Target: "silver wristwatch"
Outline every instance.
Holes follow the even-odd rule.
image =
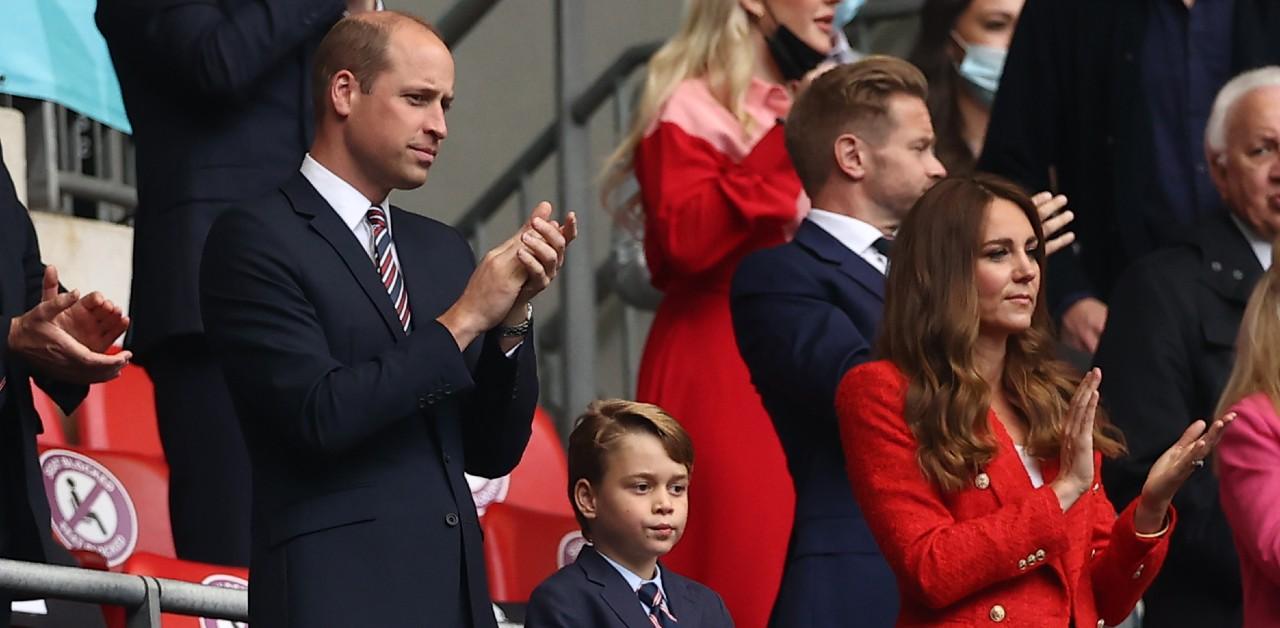
[[[532,315],[533,309],[531,303],[526,303],[526,316],[524,321],[514,326],[501,326],[500,330],[502,337],[522,337],[527,336],[531,328]]]

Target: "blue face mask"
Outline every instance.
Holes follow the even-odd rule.
[[[978,45],[968,44],[953,32],[952,37],[965,53],[963,61],[958,65],[957,70],[972,94],[989,108],[993,103],[1008,52],[1007,49]]]
[[[833,26],[837,29],[842,29],[854,19],[860,10],[865,4],[867,0],[842,0],[835,10],[833,21]]]

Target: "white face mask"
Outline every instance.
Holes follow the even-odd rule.
[[[958,34],[952,31],[953,40],[965,51],[964,59],[957,67],[957,71],[970,89],[971,93],[989,108],[994,100],[1008,52],[1008,49],[966,43]]]
[[[853,20],[866,2],[866,0],[842,0],[842,2],[836,7],[833,20],[833,26],[837,29],[842,29]]]

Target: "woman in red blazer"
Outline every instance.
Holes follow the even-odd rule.
[[[899,229],[892,253],[879,351],[884,360],[857,367],[843,379],[836,402],[850,481],[873,534],[899,581],[901,600],[900,626],[973,626],[1003,623],[1014,626],[1081,628],[1123,621],[1161,567],[1175,518],[1169,500],[1216,444],[1226,421],[1197,422],[1153,465],[1141,496],[1118,516],[1102,490],[1100,457],[1123,452],[1122,438],[1097,409],[1100,373],[1095,369],[1079,380],[1054,356],[1040,277],[1044,236],[1033,203],[1013,185],[992,176],[945,179],[922,197]]]

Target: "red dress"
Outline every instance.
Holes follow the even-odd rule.
[[[1130,613],[1163,564],[1176,518],[1171,508],[1169,527],[1158,537],[1138,537],[1134,527],[1135,501],[1118,516],[1102,488],[1100,455],[1095,453],[1095,484],[1064,513],[1049,483],[1058,475],[1057,459],[1040,462],[1044,485],[1035,489],[1010,437],[992,411],[987,419],[999,446],[994,458],[961,490],[944,493],[926,479],[917,462],[918,443],[903,418],[907,381],[898,369],[886,360],[858,366],[843,377],[836,403],[850,482],[870,529],[899,582],[901,605],[898,627],[987,626],[1000,623],[1021,628],[1086,628],[1119,623]]]
[[[687,80],[677,88],[636,150],[635,169],[645,210],[645,250],[654,285],[665,292],[646,344],[640,368],[637,398],[663,407],[687,429],[696,450],[688,524],[682,540],[664,561],[674,570],[702,582],[722,595],[739,628],[765,627],[779,585],[793,515],[794,493],[780,444],[736,346],[728,301],[730,279],[741,258],[757,249],[783,243],[809,206],[785,150],[782,128],[776,121],[788,111],[792,99],[781,87],[755,81],[744,101],[754,123],[745,131],[736,118],[713,98],[703,80]]]

